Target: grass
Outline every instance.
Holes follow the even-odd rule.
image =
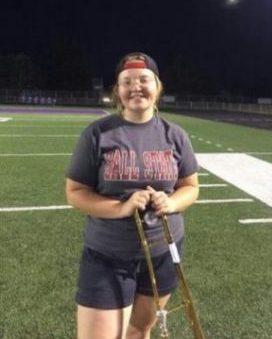
[[[272,309],[272,277],[271,224],[261,224],[243,225],[239,224],[239,218],[258,218],[271,217],[271,208],[254,199],[254,202],[204,205],[196,204],[185,213],[186,225],[186,235],[184,269],[206,337],[212,339],[271,339],[272,327],[271,319]],[[53,211],[0,212],[0,265],[1,269],[0,282],[0,339],[75,339],[75,312],[74,297],[81,246],[84,217],[80,212],[73,210]],[[75,115],[9,114],[14,120],[0,124],[0,154],[51,153],[65,153],[58,156],[18,156],[0,157],[1,186],[0,195],[0,207],[61,205],[66,204],[64,192],[65,172],[78,135],[90,121],[97,118],[96,116]],[[165,113],[165,117],[183,126],[192,137],[192,141],[196,152],[231,152],[227,149],[232,148],[234,152],[271,152],[272,139],[271,132],[252,128]],[[192,335],[184,316],[184,312],[180,310],[169,314],[168,324],[172,338],[189,339]],[[201,199],[222,198],[252,198],[245,193],[232,186],[201,189]],[[225,183],[211,174],[200,178],[201,183]],[[272,154],[253,154],[259,158],[272,163]],[[180,303],[179,292],[172,296],[170,308]],[[156,328],[153,334],[154,339],[160,337]],[[14,135],[25,135],[18,138]]]

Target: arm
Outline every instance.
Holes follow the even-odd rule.
[[[168,196],[165,192],[159,191],[155,191],[152,187],[148,186],[148,190],[152,192],[151,200],[157,215],[167,214],[172,213],[181,212],[183,211],[195,202],[199,194],[199,189],[197,172],[183,179],[179,179],[176,185],[174,192]]]
[[[74,207],[79,209],[88,214],[94,217],[101,218],[111,218],[111,219],[128,217],[132,215],[137,207],[138,208],[144,210],[146,205],[149,203],[151,193],[147,190],[143,190],[133,193],[127,201],[123,202],[116,199],[109,198],[99,194],[94,191],[94,189],[71,179],[67,178],[66,181],[66,195],[68,203]]]

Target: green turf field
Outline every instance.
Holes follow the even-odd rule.
[[[54,210],[16,210],[21,207],[67,206],[64,193],[65,171],[77,138],[84,127],[99,116],[92,115],[60,114],[0,114],[14,119],[0,124],[0,167],[1,179],[0,202],[0,339],[75,339],[75,311],[74,296],[79,258],[81,249],[84,215],[72,209]],[[272,218],[272,211],[270,207],[232,185],[200,168],[200,184],[227,184],[223,186],[202,187],[199,199],[226,199],[251,198],[253,201],[209,204],[196,204],[186,211],[186,238],[184,266],[189,286],[207,339],[272,339],[272,269],[272,223],[260,223],[244,225],[238,221],[242,218]],[[255,157],[272,163],[272,132],[268,131],[171,114],[163,114],[166,118],[183,126],[190,136],[196,153],[231,152],[248,153]],[[188,339],[193,337],[184,318],[183,309],[169,314],[168,323],[172,338]],[[177,292],[171,300],[170,308],[180,302]],[[154,330],[153,339],[159,338],[158,330]],[[16,209],[7,211],[6,207]]]

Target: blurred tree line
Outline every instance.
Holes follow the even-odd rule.
[[[199,67],[187,56],[180,54],[175,55],[172,59],[168,64],[167,68],[163,69],[161,73],[162,79],[166,86],[167,92],[175,94],[205,94],[203,95],[217,94],[221,91],[220,84],[203,70]]]
[[[8,53],[0,55],[0,88],[21,89],[48,89],[71,90],[84,90],[91,89],[91,76],[92,78],[91,64],[81,50],[78,43],[74,41],[61,40],[53,42],[48,50],[41,56],[36,57],[35,61],[28,55],[24,53]]]
[[[69,90],[92,90],[92,78],[99,76],[95,70],[89,56],[82,52],[80,44],[75,41],[62,39],[51,44],[42,56],[36,57],[34,62],[30,56],[23,53],[11,54],[4,54],[0,55],[0,88],[21,89],[46,89]],[[179,94],[218,94],[220,90],[218,83],[208,76],[195,65],[189,58],[182,55],[176,55],[167,63],[167,67],[161,69],[161,77],[166,89],[166,93]]]
[[[31,58],[23,53],[17,54],[10,54],[0,55],[0,88],[20,89],[24,89],[37,88],[41,86],[43,81],[42,74],[40,68],[32,62]]]

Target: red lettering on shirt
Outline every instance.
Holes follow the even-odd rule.
[[[137,158],[135,151],[131,150],[121,150],[117,149],[104,154],[105,163],[104,174],[104,181],[115,181],[119,180],[136,181],[140,179],[140,168],[136,166]],[[143,166],[143,179],[146,180],[168,181],[177,180],[178,176],[178,172],[176,160],[174,159],[173,152],[170,148],[169,150],[159,151],[158,150],[152,151],[144,151],[142,156]]]
[[[178,176],[178,172],[176,162],[173,156],[173,150],[166,150],[164,151],[147,151],[143,152],[143,159],[145,168],[144,171],[144,176],[146,180],[176,180]]]
[[[104,180],[126,180],[130,181],[139,179],[139,167],[136,166],[136,155],[135,151],[131,150],[130,151],[124,150],[121,151],[117,149],[115,150],[104,154],[105,163],[106,161],[104,172]]]

